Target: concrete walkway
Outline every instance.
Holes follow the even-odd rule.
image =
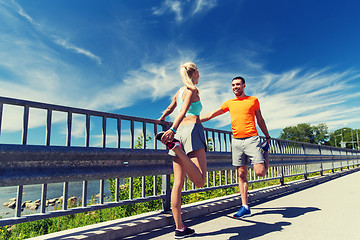
[[[295,239],[315,239],[319,240],[344,239],[360,239],[360,171],[359,171],[331,180],[303,190],[292,193],[266,199],[251,204],[252,216],[239,221],[230,217],[238,210],[233,207],[190,220],[184,224],[196,230],[196,235],[188,239],[212,239],[216,240],[229,239],[233,240],[242,239],[264,239],[268,240]],[[156,229],[152,231],[125,238],[126,240],[141,239],[146,239],[163,240],[174,239],[174,226],[169,226],[164,228]]]

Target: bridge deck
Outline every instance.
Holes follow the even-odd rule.
[[[360,182],[360,171],[335,179],[301,191],[257,203],[252,204],[252,212],[253,216],[242,220],[231,219],[232,214],[237,211],[237,208],[231,208],[191,220],[185,223],[189,226],[195,229],[197,234],[189,239],[214,239],[218,240],[223,239],[264,239],[268,240],[291,239],[360,239],[359,235],[360,221],[360,192],[356,184]],[[158,229],[144,234],[126,238],[124,239],[152,239],[157,240],[174,239],[173,226],[161,229]]]

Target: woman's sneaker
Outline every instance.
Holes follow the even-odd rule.
[[[173,150],[175,147],[180,146],[181,148],[181,145],[179,141],[180,140],[178,140],[174,138],[173,141],[166,144],[165,144],[169,150]],[[163,135],[166,132],[164,131],[157,133],[155,138],[160,141],[161,141],[161,139]]]
[[[166,145],[169,150],[173,150],[174,148],[178,146],[181,147],[180,141],[179,143],[178,140],[175,139],[174,138],[173,142],[170,142],[166,144]],[[176,140],[177,142],[174,141]]]
[[[175,230],[175,239],[180,239],[192,236],[195,234],[195,230],[191,229],[192,228],[184,227],[186,228],[182,231],[178,230]]]

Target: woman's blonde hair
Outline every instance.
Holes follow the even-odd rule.
[[[195,64],[191,62],[188,62],[180,66],[180,74],[182,78],[182,80],[185,86],[189,89],[193,90],[197,90],[197,88],[193,82],[194,74],[198,69],[197,68],[196,64]]]

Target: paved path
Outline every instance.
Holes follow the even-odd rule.
[[[338,239],[360,239],[360,173],[359,171],[295,193],[275,198],[252,205],[252,212],[253,216],[242,220],[231,219],[231,217],[237,210],[237,208],[228,209],[191,220],[186,222],[187,225],[195,229],[197,234],[189,239],[196,240],[196,239],[215,240],[229,239],[233,240],[244,239],[288,240],[307,239],[325,240]],[[124,238],[128,240],[139,239],[167,240],[174,239],[174,226],[170,226],[165,228],[159,229],[136,236]]]

